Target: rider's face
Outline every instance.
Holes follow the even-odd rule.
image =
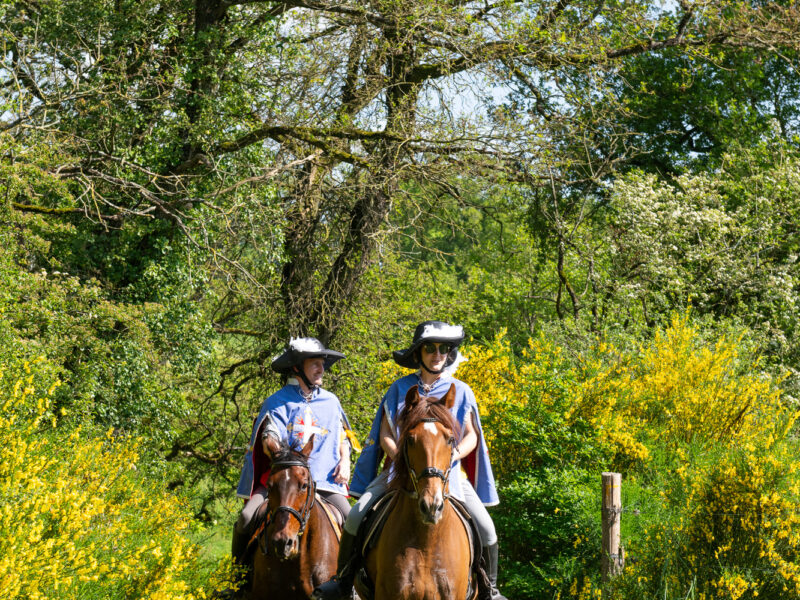
[[[303,369],[306,376],[312,385],[321,385],[324,373],[324,358],[306,358],[303,363]]]
[[[421,360],[428,369],[432,371],[437,371],[444,368],[447,358],[448,352],[442,353],[442,350],[446,350],[446,344],[436,342],[438,343],[427,343],[422,345],[421,350]]]

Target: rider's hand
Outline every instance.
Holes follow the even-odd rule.
[[[344,484],[348,482],[350,477],[350,463],[349,458],[343,458],[337,465],[334,470],[333,474],[335,483]]]

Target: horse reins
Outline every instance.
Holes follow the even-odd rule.
[[[287,461],[277,462],[272,464],[271,469],[272,473],[288,468],[296,466],[305,468],[308,472],[309,476],[310,485],[307,491],[306,499],[300,512],[288,505],[280,505],[267,513],[263,530],[263,533],[266,533],[267,528],[279,512],[286,512],[295,517],[300,522],[300,528],[297,535],[298,538],[302,536],[307,524],[312,510],[316,500],[316,485],[311,475],[309,466],[305,462],[298,460],[285,460]],[[266,553],[266,541],[261,546],[262,552]]]
[[[426,477],[436,477],[440,478],[447,489],[449,489],[448,483],[450,471],[451,471],[455,449],[453,446],[452,441],[448,442],[452,449],[448,469],[444,471],[432,466],[426,466],[418,475],[411,466],[408,457],[408,440],[407,438],[403,448],[404,459],[414,488],[414,492],[417,497],[419,496],[418,482]],[[434,418],[425,418],[420,421],[422,423],[436,423],[439,421]],[[446,500],[450,496],[449,491],[446,491],[442,497]]]

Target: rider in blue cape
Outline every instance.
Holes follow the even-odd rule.
[[[446,394],[451,385],[455,385],[456,400],[453,410],[457,422],[463,427],[471,415],[474,419],[473,423],[477,436],[477,445],[469,454],[454,462],[453,466],[458,474],[463,469],[467,476],[466,480],[473,488],[481,502],[486,506],[492,506],[499,503],[486,445],[484,439],[476,402],[471,388],[462,381],[443,374],[423,395],[441,398]],[[419,385],[419,374],[409,374],[395,381],[384,396],[361,455],[356,464],[350,488],[350,494],[358,498],[365,492],[369,485],[379,474],[379,468],[383,460],[385,453],[379,442],[381,425],[384,417],[398,438],[400,430],[397,419],[404,406],[406,394],[411,387]],[[461,476],[450,480],[450,494],[463,502],[464,495]]]
[[[299,450],[313,437],[313,449],[309,457],[309,467],[319,495],[339,510],[346,519],[351,507],[347,499],[347,484],[350,474],[350,446],[358,447],[346,416],[337,397],[321,387],[324,372],[345,355],[327,348],[315,338],[292,338],[283,353],[272,361],[271,368],[286,377],[286,384],[263,403],[254,423],[236,494],[247,501],[234,527],[231,553],[238,564],[244,564],[248,543],[254,531],[254,518],[258,509],[267,497],[266,483],[271,462],[270,437],[276,442],[284,442]]]
[[[442,398],[454,384],[457,398],[451,411],[462,429],[462,436],[455,449],[449,484],[450,494],[464,503],[480,532],[493,600],[506,600],[497,589],[498,542],[494,525],[485,507],[499,502],[475,397],[470,387],[452,375],[464,359],[457,348],[464,339],[463,328],[438,321],[426,321],[416,327],[410,348],[393,352],[393,358],[399,365],[420,371],[397,379],[383,396],[366,443],[356,465],[349,493],[360,498],[349,514],[345,524],[338,557],[337,575],[314,591],[313,597],[318,600],[336,600],[350,597],[355,574],[360,567],[358,554],[354,541],[360,524],[370,507],[386,492],[392,473],[391,467],[378,473],[384,457],[395,459],[400,430],[397,420],[404,406],[406,393],[412,386],[417,386],[420,395]]]

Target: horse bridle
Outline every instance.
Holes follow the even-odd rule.
[[[302,536],[307,524],[316,499],[316,485],[311,475],[309,466],[303,461],[293,459],[273,463],[271,467],[271,472],[274,473],[284,469],[296,466],[305,468],[308,472],[310,484],[307,493],[305,502],[300,512],[288,505],[279,505],[267,513],[264,527],[261,533],[264,537],[269,526],[279,512],[286,512],[295,517],[300,522],[300,528],[297,535],[298,538]],[[263,537],[258,541],[262,551],[266,555],[266,541],[262,543]]]
[[[404,458],[414,489],[414,493],[418,498],[419,494],[418,484],[420,480],[429,477],[437,477],[441,479],[445,487],[449,490],[448,483],[450,471],[451,471],[455,449],[452,439],[447,443],[451,446],[451,454],[448,469],[444,471],[432,466],[426,466],[418,475],[412,467],[408,458],[408,445],[409,439],[406,439],[403,449]],[[437,419],[433,418],[424,418],[419,422],[426,423],[438,423]],[[444,492],[444,499],[450,498],[449,491]]]

